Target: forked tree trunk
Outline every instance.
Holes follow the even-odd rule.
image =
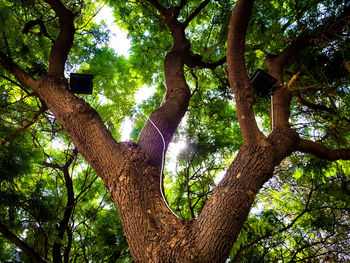
[[[350,159],[350,149],[330,150],[320,144],[300,139],[295,131],[289,128],[289,109],[291,97],[287,89],[280,89],[274,96],[274,104],[273,111],[274,125],[272,133],[267,137],[260,131],[255,120],[253,105],[254,91],[251,86],[245,66],[244,57],[245,38],[254,0],[238,0],[230,21],[227,48],[228,77],[235,96],[238,118],[244,142],[242,147],[220,183],[215,189],[197,219],[186,220],[176,217],[168,208],[161,195],[160,186],[162,158],[174,133],[187,109],[191,94],[185,79],[184,66],[196,67],[210,64],[197,61],[190,50],[190,42],[186,39],[185,28],[194,16],[210,2],[205,0],[191,16],[182,24],[177,20],[181,9],[186,1],[181,1],[180,6],[168,8],[162,7],[158,1],[148,0],[164,17],[164,21],[170,29],[174,42],[173,50],[165,57],[165,72],[167,91],[164,104],[152,113],[141,135],[140,143],[118,143],[114,139],[95,110],[87,103],[70,92],[64,76],[64,66],[74,39],[74,14],[70,11],[58,0],[45,0],[51,7],[59,18],[60,32],[52,48],[50,56],[49,74],[38,80],[32,78],[13,62],[11,58],[0,50],[0,64],[27,86],[33,89],[63,126],[73,143],[103,181],[119,211],[131,254],[136,262],[224,262],[228,255],[248,215],[256,194],[266,181],[272,176],[274,167],[295,150],[313,154],[319,157],[331,160],[342,159]],[[278,56],[270,65],[271,73],[282,81],[284,67],[293,52],[311,44],[305,38],[298,40]],[[34,258],[38,257],[37,262],[42,262],[38,255],[16,240],[23,251]],[[344,18],[349,16],[349,7],[337,25],[341,28],[345,25]],[[57,243],[56,254],[59,259],[61,247]]]
[[[160,167],[153,157],[143,151],[142,147],[135,143],[117,143],[99,119],[99,117],[90,106],[67,91],[65,83],[51,78],[46,78],[41,81],[39,90],[42,97],[46,97],[48,106],[65,128],[78,149],[88,161],[103,180],[109,192],[119,211],[132,256],[136,262],[224,262],[246,219],[255,196],[261,187],[271,176],[274,168],[293,148],[294,141],[287,138],[298,137],[290,130],[280,131],[276,129],[265,143],[269,146],[243,146],[221,182],[215,190],[198,218],[194,220],[186,220],[175,217],[165,204],[160,191]],[[158,116],[154,116],[153,122],[159,123]]]
[[[266,142],[267,146],[243,146],[235,160],[229,168],[224,178],[215,190],[198,218],[194,220],[177,219],[167,207],[161,195],[160,188],[160,167],[152,155],[148,155],[138,143],[117,143],[105,127],[96,113],[88,104],[77,98],[67,90],[66,83],[53,78],[43,78],[38,89],[40,97],[46,98],[48,106],[65,128],[78,149],[88,161],[103,180],[109,192],[119,211],[132,256],[136,262],[224,262],[246,219],[255,196],[261,187],[271,176],[275,165],[279,163],[292,147],[293,141],[285,140],[292,135],[274,132]],[[158,116],[154,116],[153,122],[159,123]],[[284,144],[277,145],[276,141],[282,141],[282,137]]]
[[[281,160],[276,160],[273,153],[274,147],[256,147],[244,146],[227,172],[224,178],[215,190],[202,211],[198,219],[186,220],[175,217],[167,208],[161,196],[159,185],[159,170],[148,164],[139,147],[130,143],[124,145],[128,157],[125,161],[124,167],[118,179],[108,181],[107,186],[120,214],[127,239],[133,257],[136,262],[224,262],[228,255],[247,217],[256,194],[262,186],[272,175],[274,165]]]
[[[253,116],[251,96],[253,94],[246,75],[242,75],[237,71],[232,85],[237,96],[237,105],[240,109],[239,118],[245,143],[235,160],[229,168],[223,180],[214,191],[198,218],[194,220],[185,220],[177,218],[167,207],[160,190],[161,167],[163,155],[179,123],[186,112],[191,94],[184,76],[184,66],[190,46],[188,41],[180,34],[171,52],[165,58],[165,72],[167,91],[164,104],[152,113],[149,121],[143,131],[139,143],[117,143],[107,129],[94,109],[68,91],[67,83],[58,77],[46,76],[35,82],[34,89],[60,122],[79,151],[91,165],[104,182],[120,214],[126,237],[133,257],[136,262],[224,262],[246,219],[257,192],[272,175],[274,167],[290,152],[294,145],[284,137],[287,145],[276,147],[278,141],[282,141],[277,128],[268,140],[258,129]],[[228,62],[230,66],[241,59],[234,54]],[[239,6],[238,11],[245,10],[243,6]],[[245,88],[237,90],[236,85]],[[240,37],[240,43],[245,39]],[[250,7],[253,1],[249,1]]]

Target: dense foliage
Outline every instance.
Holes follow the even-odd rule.
[[[23,242],[43,258],[52,261],[56,249],[62,252],[64,262],[132,262],[119,216],[102,182],[77,151],[56,119],[36,94],[0,66],[0,233],[0,262],[31,262],[23,251]],[[66,67],[66,74],[73,72],[94,74],[94,95],[80,95],[95,108],[115,138],[120,140],[123,120],[127,117],[133,121],[132,140],[136,141],[150,113],[161,105],[165,91],[163,64],[164,58],[172,46],[172,38],[165,25],[161,23],[158,12],[146,1],[65,1],[65,6],[77,13],[75,39]],[[274,178],[267,183],[259,193],[246,223],[232,249],[228,262],[347,262],[350,258],[350,163],[346,161],[328,162],[295,152],[276,169]],[[186,78],[192,93],[189,108],[173,140],[173,145],[185,140],[186,145],[176,157],[167,155],[169,164],[165,169],[165,191],[168,202],[177,215],[183,218],[196,218],[216,185],[242,145],[241,133],[236,114],[236,107],[226,74],[226,63],[214,69],[185,67]],[[294,96],[291,106],[290,124],[304,138],[319,142],[330,148],[350,148],[350,52],[349,23],[340,35],[331,40],[315,38],[318,45],[309,47],[296,54],[285,72],[284,80]],[[256,1],[247,36],[246,63],[250,75],[259,67],[267,69],[265,59],[285,49],[293,39],[326,31],[349,5],[348,1],[335,0],[289,1]],[[33,77],[38,77],[47,73],[50,47],[58,33],[59,25],[54,13],[44,1],[0,0],[0,48]],[[186,30],[186,35],[191,41],[191,50],[207,62],[219,61],[225,55],[229,21],[235,1],[212,1],[192,20]],[[131,44],[129,57],[120,56],[108,46],[110,32],[105,23],[95,24],[92,19],[104,4],[112,7],[117,25],[127,31]],[[259,127],[265,133],[271,131],[269,112],[270,98],[255,97],[254,107]],[[135,93],[144,86],[154,87],[155,93],[140,104],[135,103]],[[202,1],[193,0],[186,3],[179,16],[184,21]],[[181,1],[158,1],[163,6],[179,5]]]

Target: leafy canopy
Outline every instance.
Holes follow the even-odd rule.
[[[45,259],[52,260],[51,252],[60,234],[59,227],[63,222],[69,199],[73,197],[74,205],[60,243],[70,257],[78,262],[86,260],[97,262],[131,262],[121,223],[102,183],[89,166],[75,151],[59,123],[35,94],[0,67],[0,175],[0,223],[23,240]],[[294,262],[310,259],[314,262],[344,262],[349,259],[349,215],[350,169],[349,162],[341,161],[330,163],[299,154],[295,154],[278,166],[276,177],[266,185],[259,194],[247,222],[232,250],[230,257],[231,262]],[[81,14],[75,22],[75,40],[66,67],[66,74],[73,72],[94,74],[94,95],[84,97],[97,111],[116,139],[120,139],[121,125],[126,116],[130,117],[134,124],[131,138],[136,141],[149,114],[162,103],[165,90],[163,66],[164,57],[172,46],[172,39],[169,31],[159,18],[160,14],[145,1],[104,1],[112,8],[118,25],[128,31],[131,42],[130,57],[117,56],[108,46],[110,32],[104,23],[94,24],[93,17],[104,4],[97,1],[61,1],[73,11],[81,10]],[[174,143],[184,139],[187,145],[177,157],[175,170],[167,168],[165,182],[167,198],[174,211],[183,218],[196,218],[228,165],[235,156],[242,143],[233,96],[228,83],[224,65],[214,69],[197,69],[185,68],[186,79],[191,88],[192,96],[188,111],[174,139]],[[308,48],[299,53],[288,67],[284,80],[288,84],[294,75],[298,75],[291,88],[295,95],[291,107],[291,125],[305,138],[318,140],[330,148],[349,147],[349,118],[350,114],[349,69],[350,54],[349,37],[342,37]],[[258,67],[266,68],[264,59],[280,52],[295,38],[324,30],[340,13],[347,1],[313,1],[257,1],[247,35],[246,60],[248,72],[252,74]],[[41,1],[0,0],[1,47],[14,61],[35,78],[47,73],[50,47],[58,34],[58,21],[53,11]],[[234,1],[211,1],[186,28],[186,37],[191,40],[191,51],[209,62],[216,61],[225,56],[229,21]],[[0,239],[0,261],[29,262],[25,254],[3,235]],[[269,99],[255,97],[254,108],[260,128],[264,132],[270,132]],[[155,93],[139,105],[135,105],[135,92],[145,85],[155,87]],[[202,1],[193,0],[187,3],[180,13],[180,20],[184,21]],[[164,1],[158,2],[166,7],[180,4],[180,1]],[[31,23],[40,20],[44,25]]]

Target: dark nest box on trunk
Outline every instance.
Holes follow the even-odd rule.
[[[274,86],[278,80],[273,77],[261,69],[258,69],[252,76],[250,79],[251,83],[257,95],[261,97],[267,97],[272,95],[274,91]]]
[[[93,84],[92,80],[94,77],[94,75],[88,74],[71,73],[70,76],[70,91],[77,94],[92,94]]]

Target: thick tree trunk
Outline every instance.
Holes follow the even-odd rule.
[[[122,218],[123,225],[133,258],[137,262],[224,262],[247,217],[256,194],[265,182],[272,176],[275,165],[279,163],[289,151],[296,139],[292,130],[287,130],[274,134],[271,138],[269,147],[255,146],[243,146],[235,160],[229,168],[224,178],[215,190],[198,218],[194,220],[185,220],[175,217],[167,208],[161,196],[159,184],[159,170],[152,166],[136,144],[124,144],[126,154],[126,158],[122,172],[116,180],[108,181],[107,186]],[[280,136],[290,137],[286,144],[274,143]]]
[[[255,195],[262,185],[272,174],[273,169],[271,152],[266,148],[254,148],[246,147],[241,150],[236,160],[229,169],[226,176],[215,191],[198,219],[194,220],[185,220],[177,218],[168,210],[161,196],[159,184],[159,171],[147,163],[147,159],[142,154],[139,147],[132,144],[124,145],[128,152],[125,165],[118,179],[109,181],[107,185],[113,200],[118,208],[123,224],[124,229],[133,258],[137,262],[224,262],[248,214]]]
[[[138,143],[120,143],[116,142],[94,109],[83,100],[78,98],[68,90],[68,85],[63,76],[65,63],[74,39],[74,15],[58,0],[45,0],[59,17],[60,33],[51,50],[48,75],[36,80],[29,76],[4,53],[0,51],[0,64],[20,81],[33,89],[60,122],[79,151],[105,183],[120,214],[132,256],[136,262],[224,262],[228,255],[248,215],[256,194],[266,181],[272,176],[274,167],[295,150],[310,153],[323,158],[333,159],[350,158],[350,150],[331,150],[309,141],[300,140],[296,132],[289,128],[289,110],[291,95],[287,89],[281,89],[274,94],[273,115],[274,129],[268,138],[260,131],[255,120],[253,105],[254,91],[250,84],[244,61],[244,51],[246,32],[253,6],[255,0],[238,0],[230,21],[227,47],[228,77],[235,96],[238,118],[244,142],[236,158],[227,171],[225,176],[213,193],[197,219],[186,220],[176,217],[168,208],[162,196],[161,190],[162,165],[165,152],[171,139],[187,109],[191,94],[185,79],[184,64],[191,67],[204,66],[203,62],[191,53],[190,43],[186,38],[185,29],[188,24],[210,1],[205,0],[182,24],[177,19],[186,1],[181,1],[180,6],[169,8],[162,7],[157,0],[149,0],[162,15],[173,37],[174,45],[172,51],[165,58],[165,72],[167,91],[164,104],[152,113]],[[309,45],[309,39],[298,40],[270,62],[270,72],[282,82],[284,69],[293,53]],[[18,239],[7,233],[7,238],[12,240],[36,262],[41,262],[40,257]],[[54,251],[61,261],[61,246],[57,243]],[[67,226],[71,211],[66,209],[65,219],[61,222]],[[332,37],[331,28],[326,32],[328,37]],[[64,230],[62,226],[59,238],[63,238]],[[349,11],[347,7],[344,17],[348,16]],[[339,19],[342,28],[345,22]]]

